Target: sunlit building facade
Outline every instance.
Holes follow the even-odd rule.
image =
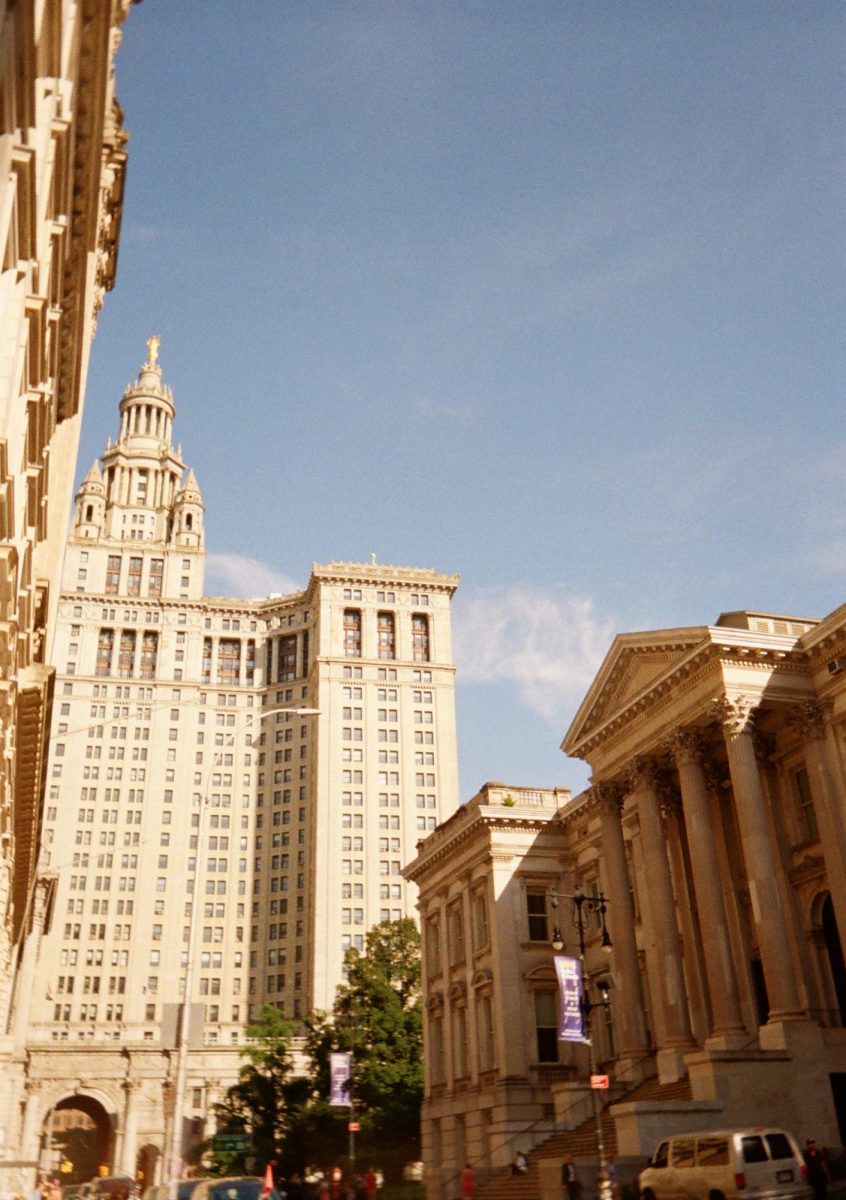
[[[205,513],[200,487],[173,440],[174,404],[158,361],[158,338],[149,339],[147,360],[121,400],[118,434],[80,485],[66,558],[54,653],[58,674],[44,829],[44,853],[21,980],[28,998],[26,1036],[29,1063],[20,1134],[23,1155],[37,1155],[53,1110],[73,1104],[104,1130],[102,1160],[115,1169],[155,1179],[172,1130],[178,1015],[189,959],[193,967],[185,1142],[208,1133],[212,1104],[237,1077],[246,1025],[267,1002],[294,1019],[331,1007],[348,947],[363,949],[366,930],[380,921],[415,914],[416,890],[400,874],[419,837],[432,829],[458,804],[449,602],[459,580],[430,570],[343,563],[315,565],[303,592],[257,600],[216,599],[204,595]]]

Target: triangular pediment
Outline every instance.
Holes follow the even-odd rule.
[[[617,635],[562,743],[562,747],[568,754],[588,734],[609,720],[684,659],[708,637],[708,628],[689,628]]]

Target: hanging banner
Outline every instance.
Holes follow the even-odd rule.
[[[350,1106],[351,1052],[330,1052],[330,1093],[329,1104],[333,1106]]]
[[[586,1042],[582,1001],[582,971],[580,959],[556,954],[554,959],[560,994],[558,1040],[577,1042]]]

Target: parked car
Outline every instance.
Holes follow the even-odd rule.
[[[191,1200],[260,1200],[264,1186],[263,1179],[258,1177],[232,1177],[230,1178],[208,1178],[199,1180],[191,1196]],[[275,1189],[269,1193],[268,1200],[281,1200]]]
[[[743,1129],[678,1134],[660,1142],[645,1170],[639,1176],[640,1200],[741,1200],[753,1194],[757,1200],[804,1200],[811,1195],[806,1182],[806,1169],[798,1144],[791,1134],[783,1130],[766,1128]]]
[[[141,1200],[169,1200],[169,1188],[168,1184],[150,1185],[144,1190]],[[190,1200],[193,1192],[200,1181],[199,1179],[190,1179],[177,1181],[177,1200]]]
[[[92,1200],[126,1200],[135,1189],[135,1181],[130,1176],[112,1176],[98,1177],[91,1181],[89,1194]]]

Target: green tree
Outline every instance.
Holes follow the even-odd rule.
[[[389,1133],[392,1139],[418,1144],[423,1085],[420,933],[411,918],[378,924],[367,933],[365,953],[351,950],[346,953],[347,981],[338,991],[333,1013],[338,1048],[353,1050],[353,1087],[357,1115],[361,1113],[375,1133]]]
[[[274,1007],[267,1004],[260,1010],[256,1022],[248,1027],[247,1033],[250,1040],[241,1051],[244,1062],[239,1073],[238,1082],[229,1089],[223,1101],[216,1106],[218,1133],[242,1133],[249,1137],[252,1148],[245,1154],[213,1152],[214,1167],[220,1172],[244,1168],[246,1157],[253,1157],[261,1164],[280,1158],[296,1101],[302,1102],[301,1093],[309,1088],[302,1080],[292,1079],[291,1040],[297,1028]]]

